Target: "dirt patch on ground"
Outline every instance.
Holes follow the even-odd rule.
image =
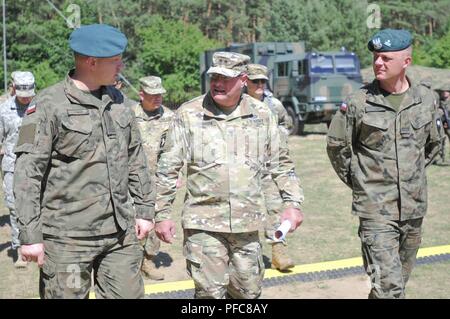
[[[270,287],[263,289],[262,298],[273,299],[366,299],[369,292],[369,283],[365,274],[360,276],[357,276],[306,283],[299,283],[295,282],[280,286]]]

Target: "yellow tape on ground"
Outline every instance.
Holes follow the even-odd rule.
[[[302,265],[298,265],[286,272],[282,272],[272,269],[266,269],[264,278],[271,278],[306,273],[341,269],[359,266],[363,266],[362,257],[356,257],[353,258],[309,264]],[[163,293],[181,290],[194,289],[194,284],[192,280],[186,280],[184,281],[180,281],[146,285],[145,288],[145,294],[150,294]],[[450,254],[450,245],[432,247],[424,248],[419,249],[417,256],[418,258],[444,254]],[[89,297],[90,299],[95,298],[95,293],[90,293]]]
[[[449,254],[450,252],[450,245],[442,245],[444,246],[439,246],[424,248],[419,249],[419,251],[417,255],[417,258],[426,257],[436,255],[445,254]]]

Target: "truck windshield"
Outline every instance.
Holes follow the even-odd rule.
[[[354,56],[335,56],[336,70],[337,73],[355,73],[357,72],[357,68],[356,63]]]
[[[312,56],[310,60],[311,66],[311,73],[321,74],[326,73],[334,73],[332,56],[318,55],[320,56]]]

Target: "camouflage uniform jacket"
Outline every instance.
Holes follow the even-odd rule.
[[[14,147],[17,141],[22,120],[25,114],[26,106],[22,106],[16,101],[16,97],[12,95],[5,103],[0,106],[0,140],[2,144],[3,157],[2,162],[2,172],[14,172],[14,166],[16,158],[14,151]]]
[[[140,133],[133,113],[130,108],[124,106],[122,94],[112,86],[102,87],[102,102],[91,94],[79,90],[68,76],[66,80],[46,89],[39,94],[29,107],[21,128],[17,145],[15,149],[17,156],[14,188],[20,231],[20,241],[25,244],[42,242],[42,233],[59,236],[82,237],[110,234],[134,226],[136,218],[152,219],[154,212],[154,202],[146,160],[142,147]],[[134,201],[134,208],[130,198],[129,193]]]
[[[390,220],[405,220],[424,217],[427,206],[427,186],[425,170],[439,150],[440,140],[437,124],[437,110],[431,91],[423,86],[412,84],[404,98],[398,112],[394,110],[380,92],[378,81],[374,81],[349,97],[333,118],[327,137],[327,149],[332,165],[340,178],[353,190],[353,198],[352,213],[365,218],[375,218],[380,217]]]
[[[149,170],[152,177],[155,175],[157,163],[158,155],[160,152],[160,146],[164,144],[165,136],[172,120],[174,116],[174,112],[162,105],[155,114],[151,116],[149,112],[145,112],[140,104],[138,104],[133,108],[138,126],[141,134],[143,147],[147,157]]]
[[[444,101],[440,101],[440,105],[442,108],[447,110],[447,112],[450,112],[450,98]]]
[[[269,91],[265,91],[263,95],[263,102],[270,108],[273,113],[277,115],[278,119],[278,124],[280,128],[285,134],[289,135],[289,131],[291,130],[293,125],[291,117],[288,114],[286,110],[281,101],[274,97],[272,93]]]
[[[280,145],[279,132],[275,117],[264,104],[248,95],[244,94],[235,110],[227,116],[217,107],[209,93],[183,104],[178,110],[168,132],[166,142],[158,162],[157,179],[156,221],[170,219],[170,209],[175,197],[178,173],[185,160],[187,167],[187,192],[182,221],[183,229],[199,229],[208,231],[234,233],[256,231],[262,227],[266,210],[261,188],[261,178],[264,170],[270,170],[279,189],[284,202],[288,206],[299,207],[303,200],[303,194],[293,165],[287,153],[287,145]]]

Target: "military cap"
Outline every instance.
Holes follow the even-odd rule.
[[[406,30],[400,29],[383,29],[378,32],[372,36],[368,43],[368,48],[370,51],[381,52],[387,52],[400,51],[405,49],[409,47],[412,43],[412,36],[410,32]]]
[[[250,57],[246,55],[241,54],[232,52],[215,52],[212,59],[212,66],[208,69],[207,74],[219,74],[223,75],[227,77],[235,77],[239,76],[242,72],[247,72],[247,66],[250,61]]]
[[[69,40],[69,45],[72,50],[77,53],[85,56],[101,58],[106,58],[116,56],[123,53],[127,45],[127,39],[125,35],[117,29],[111,26],[104,24],[94,24],[82,26],[71,33]]]
[[[247,70],[248,78],[251,80],[261,79],[268,80],[268,70],[266,66],[259,64],[250,64],[247,66],[248,72]]]
[[[21,97],[31,97],[35,96],[35,79],[32,73],[28,71],[14,71],[11,75],[13,82],[16,96]]]
[[[160,77],[154,76],[146,76],[148,77],[143,77],[139,79],[140,84],[142,89],[145,93],[153,95],[166,93],[166,91],[162,85],[162,82]]]

